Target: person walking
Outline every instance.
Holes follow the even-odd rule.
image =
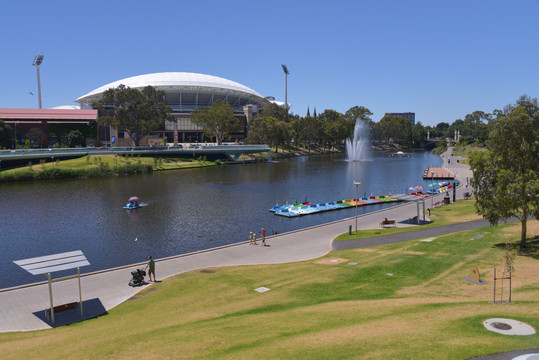
[[[253,232],[251,231],[249,235],[249,239],[250,245],[256,244],[255,243],[255,242],[253,238]]]
[[[151,255],[148,258],[148,262],[145,268],[145,270],[148,269],[149,282],[150,280],[151,282],[152,275],[153,273],[154,282],[156,282],[155,269],[155,263]]]
[[[265,239],[265,235],[266,233],[265,228],[262,228],[261,232],[262,246],[266,246]]]

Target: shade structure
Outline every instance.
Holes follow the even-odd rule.
[[[62,253],[38,257],[14,261],[14,263],[18,265],[33,275],[43,274],[47,276],[49,285],[49,294],[51,307],[50,312],[53,325],[55,323],[52,287],[52,282],[51,273],[54,272],[77,268],[77,275],[60,279],[56,279],[55,281],[65,280],[78,277],[80,307],[81,317],[83,313],[80,279],[80,267],[85,266],[90,264],[84,255],[80,250],[68,252]]]
[[[140,199],[138,197],[134,196],[128,199],[130,200],[127,201],[137,201]]]

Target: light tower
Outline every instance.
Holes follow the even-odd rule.
[[[282,67],[285,74],[285,107],[287,111],[287,118],[288,116],[288,111],[287,94],[287,77],[289,74],[289,72],[287,66],[284,64],[282,64]]]
[[[36,55],[33,62],[33,66],[36,66],[37,72],[38,93],[39,109],[42,109],[41,88],[40,87],[40,77],[39,66],[42,62],[44,57],[44,55],[40,54],[37,55]]]

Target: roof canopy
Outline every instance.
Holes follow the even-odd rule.
[[[43,274],[76,268],[83,266],[90,265],[90,264],[84,255],[80,250],[57,254],[14,261],[14,263],[18,265],[33,275]]]
[[[86,102],[95,97],[112,88],[116,88],[120,85],[124,85],[131,88],[142,88],[146,86],[151,86],[160,89],[191,88],[210,88],[228,90],[242,93],[256,97],[263,98],[259,93],[243,85],[233,81],[218,77],[204,74],[181,72],[164,72],[162,73],[157,73],[135,76],[116,81],[100,87],[82,96],[75,100],[77,103]]]

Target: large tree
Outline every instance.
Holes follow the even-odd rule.
[[[474,175],[471,184],[477,199],[476,204],[477,212],[494,224],[513,216],[517,217],[521,223],[521,238],[520,243],[522,247],[526,246],[527,226],[527,221],[530,216],[539,217],[539,109],[537,100],[523,95],[515,105],[509,105],[504,110],[495,112],[496,116],[489,138],[486,152],[478,152],[471,158],[470,165]]]
[[[249,125],[249,132],[246,141],[247,143],[258,144],[267,144],[270,146],[275,146],[275,151],[278,152],[278,146],[286,143],[290,141],[290,133],[289,124],[284,121],[275,118],[271,116],[260,114],[253,119]]]
[[[193,112],[192,119],[191,118],[192,123],[202,126],[205,134],[215,137],[217,144],[221,144],[221,141],[232,133],[238,131],[239,127],[239,123],[238,119],[234,117],[234,111],[231,107],[230,104],[220,99],[214,101],[210,107],[206,108],[199,108]]]
[[[147,86],[140,90],[127,87],[125,85],[121,85],[116,88],[109,89],[103,93],[103,97],[97,102],[92,105],[99,110],[100,115],[99,120],[100,124],[110,125],[123,130],[133,139],[135,146],[139,145],[142,138],[158,128],[164,126],[165,120],[171,120],[172,108],[166,104],[164,92],[157,90],[151,86]]]

